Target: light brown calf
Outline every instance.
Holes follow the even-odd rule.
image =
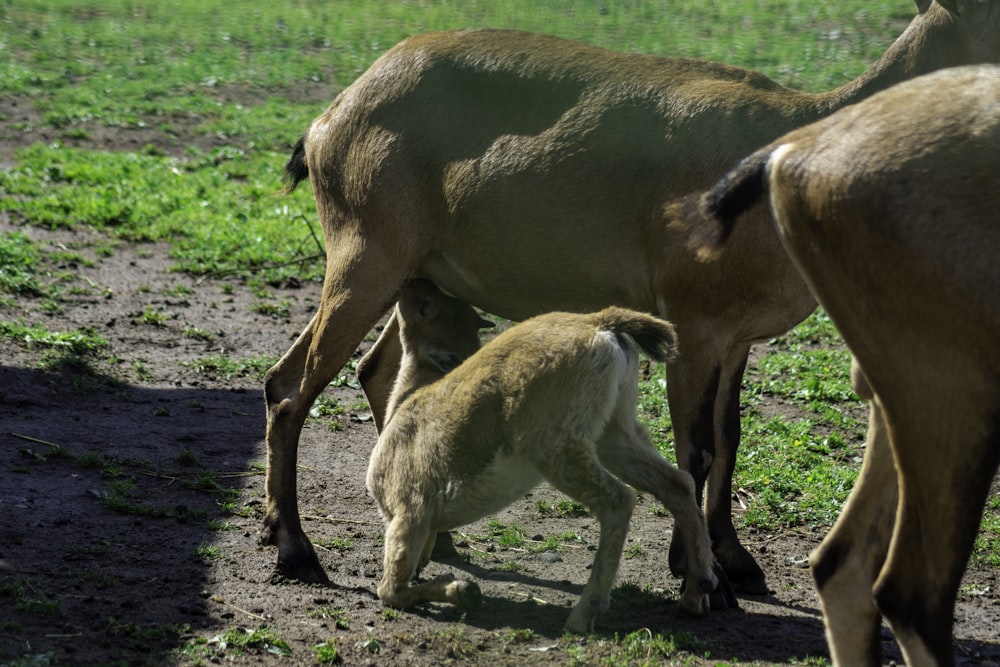
[[[710,187],[732,163],[782,134],[902,80],[946,66],[1000,60],[1000,0],[916,0],[920,13],[876,65],[856,80],[829,93],[810,94],[784,88],[760,74],[720,64],[613,52],[547,36],[505,31],[468,31],[415,36],[389,50],[310,125],[288,162],[290,184],[310,177],[328,253],[322,300],[312,320],[267,377],[267,509],[260,538],[278,546],[278,570],[303,580],[328,580],[300,524],[296,498],[296,454],[301,427],[317,394],[339,373],[366,334],[391,307],[406,279],[424,276],[462,300],[509,319],[520,320],[551,310],[589,312],[614,304],[657,315],[675,323],[682,352],[668,364],[668,394],[679,464],[694,476],[698,498],[705,488],[705,509],[715,553],[737,588],[750,594],[767,592],[763,572],[738,540],[731,518],[731,480],[739,438],[739,390],[750,344],[784,332],[814,310],[815,301],[781,248],[764,206],[748,214],[723,261],[700,265],[686,249],[686,236],[661,222],[661,202]],[[359,367],[359,376],[380,427],[400,356],[397,325],[392,321]]]
[[[910,667],[952,664],[953,610],[959,584],[974,542],[985,501],[1000,457],[1000,67],[982,66],[947,70],[900,85],[780,139],[746,160],[702,200],[673,208],[672,219],[695,204],[716,220],[700,231],[709,255],[723,245],[739,212],[768,192],[781,241],[854,353],[853,385],[871,404],[867,448],[860,476],[840,518],[810,560],[821,600],[833,661],[845,667],[881,664],[879,635],[880,615],[888,621]]]
[[[654,495],[672,513],[684,539],[686,582],[679,605],[685,612],[699,616],[709,610],[709,594],[719,585],[704,518],[696,502],[692,477],[666,463],[635,416],[638,388],[638,348],[656,360],[665,361],[674,344],[674,329],[667,323],[644,314],[613,307],[591,315],[551,313],[528,320],[504,332],[473,355],[482,321],[467,304],[441,294],[428,280],[407,284],[396,310],[403,350],[401,370],[388,404],[387,420],[371,458],[367,481],[386,524],[384,573],[377,591],[384,604],[404,608],[425,601],[447,601],[467,608],[477,605],[480,590],[474,583],[446,577],[418,584],[411,583],[419,567],[426,563],[436,531],[450,530],[496,512],[525,495],[543,479],[590,509],[600,523],[599,545],[587,584],[565,627],[578,634],[592,631],[595,618],[607,609],[636,495],[622,482]]]

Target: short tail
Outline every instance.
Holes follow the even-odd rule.
[[[281,194],[288,194],[294,191],[300,182],[308,178],[309,174],[308,166],[306,161],[305,140],[305,135],[303,135],[294,146],[293,151],[285,166],[284,186],[281,190]]]
[[[612,332],[620,338],[627,338],[634,342],[644,354],[656,361],[666,362],[674,356],[677,342],[674,327],[668,322],[647,314],[616,307],[610,307],[593,315],[594,323],[599,329]]]
[[[771,145],[754,153],[743,160],[720,180],[708,192],[690,195],[666,206],[665,215],[673,224],[685,227],[689,230],[689,246],[696,251],[700,260],[716,259],[729,239],[737,217],[758,202],[767,193],[767,164],[773,150]]]

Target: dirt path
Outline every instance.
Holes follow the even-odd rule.
[[[0,309],[0,320],[42,324],[51,331],[91,328],[110,342],[102,354],[120,361],[48,370],[36,368],[43,351],[4,343],[0,356],[0,521],[0,659],[15,664],[205,664],[222,660],[243,664],[316,664],[315,645],[333,640],[346,663],[487,664],[634,662],[644,657],[660,662],[653,643],[611,641],[634,631],[677,632],[672,660],[685,664],[797,662],[826,654],[819,611],[804,559],[822,536],[817,530],[742,535],[766,568],[773,591],[768,597],[742,600],[742,608],[691,620],[677,614],[677,583],[668,575],[664,559],[672,524],[645,498],[637,509],[617,595],[596,639],[564,638],[561,627],[585,580],[597,538],[596,523],[589,517],[559,515],[559,496],[543,488],[496,518],[502,525],[524,527],[529,541],[523,549],[503,549],[492,525],[482,521],[456,535],[462,559],[431,565],[428,575],[448,571],[478,579],[487,599],[482,611],[464,616],[441,605],[406,614],[385,614],[371,591],[381,568],[381,525],[362,482],[374,431],[350,386],[327,391],[345,409],[334,431],[329,417],[309,421],[301,439],[299,499],[306,527],[335,586],[327,588],[280,580],[272,574],[276,553],[255,541],[263,502],[263,406],[259,377],[207,371],[203,360],[211,355],[236,360],[280,355],[308,318],[318,296],[318,284],[278,288],[276,298],[292,303],[285,320],[252,313],[253,294],[237,281],[204,280],[172,273],[163,247],[124,245],[92,266],[50,267],[74,272],[92,288],[69,298],[62,313],[45,315],[31,299]],[[972,664],[1000,663],[996,573],[970,571],[957,614],[957,655]],[[86,234],[19,228],[54,249],[71,241],[85,249],[94,239]],[[233,645],[246,630],[268,629],[289,646],[291,657],[262,640],[242,648]],[[569,533],[578,535],[557,552],[531,553],[531,541]],[[164,314],[161,324],[143,323],[148,310]],[[886,631],[884,645],[888,656],[899,656]],[[51,656],[51,663],[27,661],[38,654]]]

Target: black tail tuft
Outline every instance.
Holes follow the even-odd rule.
[[[769,146],[758,151],[743,160],[720,180],[707,193],[690,195],[667,205],[664,213],[673,225],[688,229],[690,238],[689,245],[703,261],[717,258],[729,237],[737,218],[760,200],[767,190],[767,164],[773,148]]]
[[[601,329],[613,332],[616,336],[630,338],[640,350],[653,360],[664,362],[672,358],[676,348],[676,335],[672,324],[650,315],[617,307],[610,307],[593,315],[595,324]]]
[[[766,166],[773,150],[769,147],[752,154],[743,160],[714,186],[705,196],[704,206],[706,214],[719,220],[724,224],[730,223],[759,200],[766,191]]]
[[[284,194],[288,194],[294,191],[299,183],[309,177],[309,172],[306,160],[305,141],[305,135],[303,135],[294,146],[293,151],[285,166],[285,184],[281,191]]]

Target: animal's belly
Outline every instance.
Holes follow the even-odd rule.
[[[468,479],[450,480],[443,490],[442,512],[436,530],[446,530],[470,523],[501,510],[525,495],[543,479],[534,465],[516,457],[497,455],[492,462],[477,475]]]

